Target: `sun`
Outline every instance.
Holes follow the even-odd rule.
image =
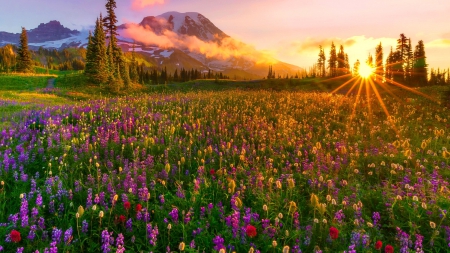
[[[358,72],[360,77],[367,79],[368,78],[374,74],[374,68],[365,63],[360,65]]]

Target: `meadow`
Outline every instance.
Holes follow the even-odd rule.
[[[0,80],[0,109],[2,121],[0,127],[0,252],[300,252],[448,252],[450,248],[450,223],[446,214],[450,208],[449,169],[450,149],[449,108],[439,103],[448,89],[442,86],[427,87],[420,90],[432,96],[432,100],[400,90],[397,97],[382,95],[389,117],[373,94],[369,99],[321,92],[333,88],[328,84],[313,80],[305,81],[214,82],[210,81],[136,88],[132,94],[110,94],[97,87],[76,87],[76,80],[82,77],[69,75],[57,77],[55,89],[45,90],[45,80],[33,78],[34,88],[5,87]]]

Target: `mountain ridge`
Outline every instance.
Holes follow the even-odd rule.
[[[229,72],[248,73],[248,77],[263,77],[267,75],[268,66],[273,64],[273,69],[282,76],[291,75],[301,72],[302,68],[267,57],[247,44],[233,39],[202,14],[197,12],[188,12],[184,13],[173,11],[156,16],[145,16],[140,23],[127,23],[118,26],[119,32],[118,44],[125,52],[131,52],[134,44],[136,53],[145,55],[158,67],[166,66],[168,69],[187,68],[194,66],[205,71],[209,69],[216,71]],[[38,49],[39,47],[59,49],[70,47],[86,47],[88,38],[88,30],[78,31],[64,27],[59,21],[53,20],[47,23],[41,23],[38,27],[28,30],[29,48]],[[0,32],[0,46],[8,44],[19,44],[20,33]],[[145,34],[141,36],[144,40],[138,36],[123,36],[130,30],[139,28],[144,32],[157,38],[150,41],[145,40]],[[160,44],[158,38],[163,38],[170,43],[166,45]]]

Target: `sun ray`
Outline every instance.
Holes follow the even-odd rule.
[[[347,85],[359,77],[355,76],[353,77],[349,80],[348,81],[341,85],[330,93],[333,93],[331,94],[335,93]]]

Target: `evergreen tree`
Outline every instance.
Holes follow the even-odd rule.
[[[346,70],[344,74],[349,74],[350,72],[350,66],[348,54],[345,54],[345,68]]]
[[[404,34],[402,33],[397,41],[397,44],[396,51],[393,56],[393,68],[393,77],[394,81],[399,82],[404,82],[407,73],[409,49],[408,44],[408,40]]]
[[[330,52],[330,56],[328,62],[328,66],[330,70],[329,76],[332,77],[338,76],[337,75],[337,59],[336,48],[334,44],[334,42],[333,41],[331,47]]]
[[[321,77],[325,77],[326,73],[325,69],[326,59],[324,51],[321,45],[319,47],[319,58],[317,64],[317,68],[319,73],[316,74]]]
[[[20,42],[18,50],[17,59],[17,71],[19,72],[28,73],[33,72],[33,63],[31,58],[31,54],[28,48],[28,40],[26,28],[22,27],[22,32],[20,36]]]
[[[346,55],[344,51],[344,48],[341,44],[340,47],[337,57],[337,66],[338,70],[337,73],[338,76],[343,75],[347,73],[346,66]]]
[[[102,14],[99,19],[97,19],[93,42],[95,43],[95,60],[94,58],[95,64],[95,73],[93,77],[93,81],[98,84],[105,84],[108,79],[110,75],[108,71],[108,60],[106,52],[105,33],[104,35],[102,20]]]
[[[135,55],[135,44],[133,44],[131,60],[130,67],[130,73],[129,73],[131,81],[135,83],[138,82],[139,76],[138,77],[137,65]]]
[[[419,86],[423,86],[427,84],[427,79],[428,75],[427,70],[427,66],[426,59],[424,43],[421,39],[416,46],[415,49],[414,53],[413,74],[414,80],[414,84]]]
[[[360,62],[358,58],[354,65],[353,71],[353,75],[355,76],[359,75]]]
[[[376,76],[375,74],[375,79],[381,81],[383,80],[384,73],[383,68],[383,50],[381,42],[380,43],[376,48],[375,63],[375,70]]]

